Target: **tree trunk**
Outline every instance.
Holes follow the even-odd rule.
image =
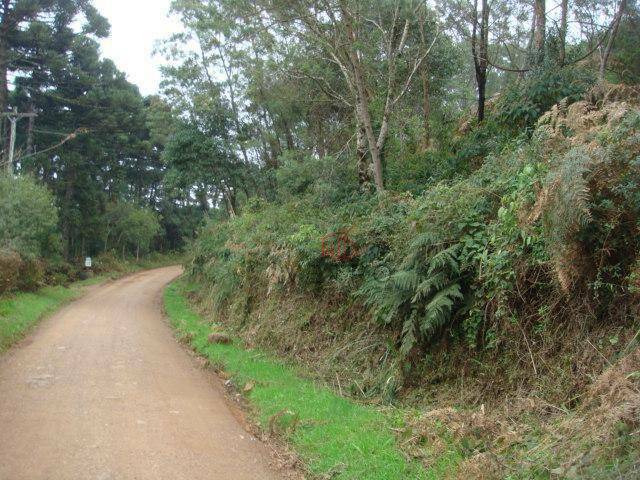
[[[221,45],[217,43],[218,50],[223,68],[225,72],[230,97],[230,101],[232,109],[236,131],[236,136],[240,136],[241,128],[234,87],[233,86],[233,81],[230,68],[227,64]],[[244,143],[240,139],[236,139],[240,147],[245,164],[250,164]]]
[[[233,192],[226,186],[228,185],[223,184],[223,195],[227,208],[228,213],[230,218],[234,218],[238,215],[236,213],[235,202],[235,196]]]
[[[8,41],[10,25],[10,0],[2,0],[3,13],[3,17],[0,21],[0,113],[5,113],[8,109],[8,45]],[[8,123],[4,119],[0,125],[2,129],[1,135],[4,142],[2,146],[3,159],[8,159],[8,133]]]
[[[601,58],[599,69],[599,81],[604,81],[607,66],[610,55],[614,45],[620,23],[623,15],[626,9],[627,0],[621,0],[620,2],[611,27],[611,31]]]
[[[354,76],[357,92],[357,101],[356,112],[358,116],[366,137],[373,166],[374,181],[378,192],[384,191],[383,175],[381,158],[377,140],[374,133],[368,103],[368,94],[362,73],[360,64],[356,53],[350,50],[349,55],[354,72]]]
[[[295,141],[288,121],[283,119],[282,123],[285,135],[286,142],[288,151],[289,150],[294,150],[296,146],[295,145]]]
[[[29,116],[27,120],[28,122],[27,127],[27,131],[26,154],[31,156],[34,152],[34,141],[33,134],[35,119],[33,116]],[[29,113],[35,113],[35,107],[32,102],[29,108]]]
[[[476,73],[476,76],[478,88],[478,96],[477,117],[479,122],[483,121],[485,117],[486,93],[486,77],[484,74],[480,74]]]
[[[472,29],[471,45],[474,63],[476,81],[478,93],[477,118],[479,122],[483,121],[485,117],[486,89],[487,70],[488,62],[487,56],[488,52],[489,9],[487,0],[482,0],[482,11],[479,23],[478,18],[478,0],[474,1],[474,15]]]
[[[430,143],[430,90],[429,67],[428,63],[424,62],[420,69],[420,76],[422,87],[423,119],[423,134],[420,144],[420,148],[422,152],[426,151],[429,147]],[[420,8],[419,22],[420,46],[422,51],[427,51],[428,47],[426,39],[425,31],[427,19],[425,10]]]
[[[421,149],[424,153],[429,147],[430,141],[430,122],[429,118],[430,114],[430,84],[427,69],[426,67],[421,70],[422,93],[423,113],[423,133],[421,143]]]
[[[558,62],[560,66],[564,66],[566,59],[566,44],[568,8],[568,0],[561,0],[561,15],[559,33],[559,49]]]
[[[279,162],[278,158],[282,155],[282,149],[279,138],[278,139],[277,134],[273,134],[268,134],[268,141],[270,153],[270,164],[275,168],[279,167]]]
[[[371,174],[370,163],[367,152],[367,147],[366,134],[357,114],[356,115],[356,146],[357,166],[358,182],[362,190],[369,190],[371,183]]]
[[[345,24],[348,36],[352,43],[345,48],[346,52],[352,71],[354,91],[356,99],[356,114],[365,132],[373,167],[374,181],[378,192],[384,192],[384,187],[381,155],[380,153],[384,145],[384,137],[385,119],[383,119],[383,123],[379,137],[381,141],[379,142],[374,133],[369,108],[369,97],[362,67],[358,53],[355,49],[355,45],[358,39],[351,23],[350,17],[343,5],[343,14],[347,20]],[[385,114],[388,110],[385,106]]]
[[[63,240],[63,254],[66,260],[71,260],[71,248],[72,240],[71,223],[69,217],[69,211],[73,201],[76,177],[76,173],[75,166],[69,164],[68,171],[65,177],[65,187],[64,202],[65,208],[61,210],[68,212],[64,217],[62,224]]]
[[[374,134],[369,110],[367,102],[360,99],[358,102],[358,114],[362,123],[369,148],[373,166],[374,181],[378,192],[384,191],[382,167],[380,152],[378,148],[377,141]]]
[[[534,0],[535,29],[534,38],[536,65],[541,65],[544,60],[545,52],[546,24],[546,15],[545,0]]]
[[[8,107],[8,53],[8,41],[11,18],[10,4],[12,0],[2,0],[3,13],[3,17],[0,21],[0,112],[6,112]]]

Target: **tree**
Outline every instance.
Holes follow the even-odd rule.
[[[108,23],[89,2],[82,0],[42,0],[38,1],[22,0],[0,0],[0,111],[6,111],[9,104],[9,74],[16,72],[32,72],[34,80],[41,81],[47,76],[47,67],[55,61],[60,61],[68,52],[68,47],[75,35],[72,25],[81,13],[84,21],[81,35],[90,35],[103,38],[108,35],[109,27]]]
[[[534,37],[535,59],[535,65],[541,65],[544,60],[545,52],[546,28],[546,4],[545,0],[534,0],[534,14],[535,22]]]
[[[161,229],[157,214],[150,209],[137,206],[131,203],[123,202],[119,203],[112,203],[108,205],[105,216],[106,233],[105,240],[105,251],[107,251],[109,246],[109,237],[113,235],[113,241],[112,245],[121,250],[123,258],[127,250],[135,252],[136,259],[139,259],[140,253],[148,251],[152,241],[158,234]]]
[[[415,22],[415,15],[426,6],[421,2],[392,2],[382,5],[376,2],[334,1],[324,2],[310,0],[297,3],[269,1],[257,2],[256,6],[264,12],[265,23],[272,25],[275,20],[281,29],[279,33],[317,46],[327,62],[336,66],[342,76],[345,87],[342,93],[331,89],[331,94],[353,109],[356,120],[356,135],[359,139],[358,156],[360,162],[365,142],[370,157],[375,185],[378,191],[383,191],[384,187],[382,156],[391,121],[399,102],[412,86],[416,76],[438,37],[438,31],[422,32],[429,40],[423,44],[417,43],[411,45],[408,41],[424,23]],[[381,109],[372,108],[377,102],[381,102]]]
[[[169,167],[168,180],[169,185],[188,191],[193,195],[203,212],[207,212],[211,206],[218,206],[222,203],[230,217],[236,216],[238,210],[237,199],[238,186],[242,184],[242,179],[245,172],[245,165],[237,161],[233,153],[225,148],[224,143],[217,141],[199,130],[193,125],[183,125],[168,142],[164,155],[164,159]]]
[[[637,39],[640,35],[640,12],[638,6],[638,2],[632,2],[627,5],[627,9],[621,20],[617,33],[616,42],[612,45],[612,49],[609,60],[608,70],[614,73],[616,77],[616,81],[631,84],[636,84],[640,83],[640,49],[637,48]]]
[[[610,27],[607,42],[601,50],[599,70],[598,71],[600,81],[604,81],[607,66],[616,38],[621,21],[627,6],[627,0],[620,0]]]
[[[478,0],[474,0],[473,19],[472,23],[471,46],[478,94],[477,117],[479,122],[483,121],[485,116],[486,89],[488,58],[489,34],[489,8],[487,0],[481,0],[481,6],[479,10],[478,5]]]
[[[16,177],[0,176],[0,249],[14,251],[26,258],[34,258],[54,254],[58,244],[57,224],[58,212],[52,196],[45,187],[39,185],[31,178],[22,176]]]

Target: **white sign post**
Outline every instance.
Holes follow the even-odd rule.
[[[90,257],[86,257],[85,260],[85,268],[91,268],[92,266],[92,258]]]

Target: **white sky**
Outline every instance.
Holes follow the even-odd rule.
[[[162,57],[152,55],[155,42],[168,37],[172,34],[180,30],[181,25],[177,20],[168,18],[168,13],[171,0],[93,0],[94,5],[102,15],[108,19],[111,25],[111,37],[101,40],[102,52],[104,56],[113,60],[119,69],[125,72],[129,81],[137,85],[143,95],[157,93],[161,76],[158,68],[162,63]]]

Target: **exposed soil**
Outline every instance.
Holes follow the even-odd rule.
[[[169,267],[140,273],[92,290],[83,298],[69,305],[47,320],[24,342],[0,359],[0,480],[30,479],[94,479],[99,480],[134,479],[279,479],[286,475],[276,467],[267,447],[245,429],[225,399],[224,390],[175,340],[161,313],[161,293],[164,285],[181,273],[180,267]]]

